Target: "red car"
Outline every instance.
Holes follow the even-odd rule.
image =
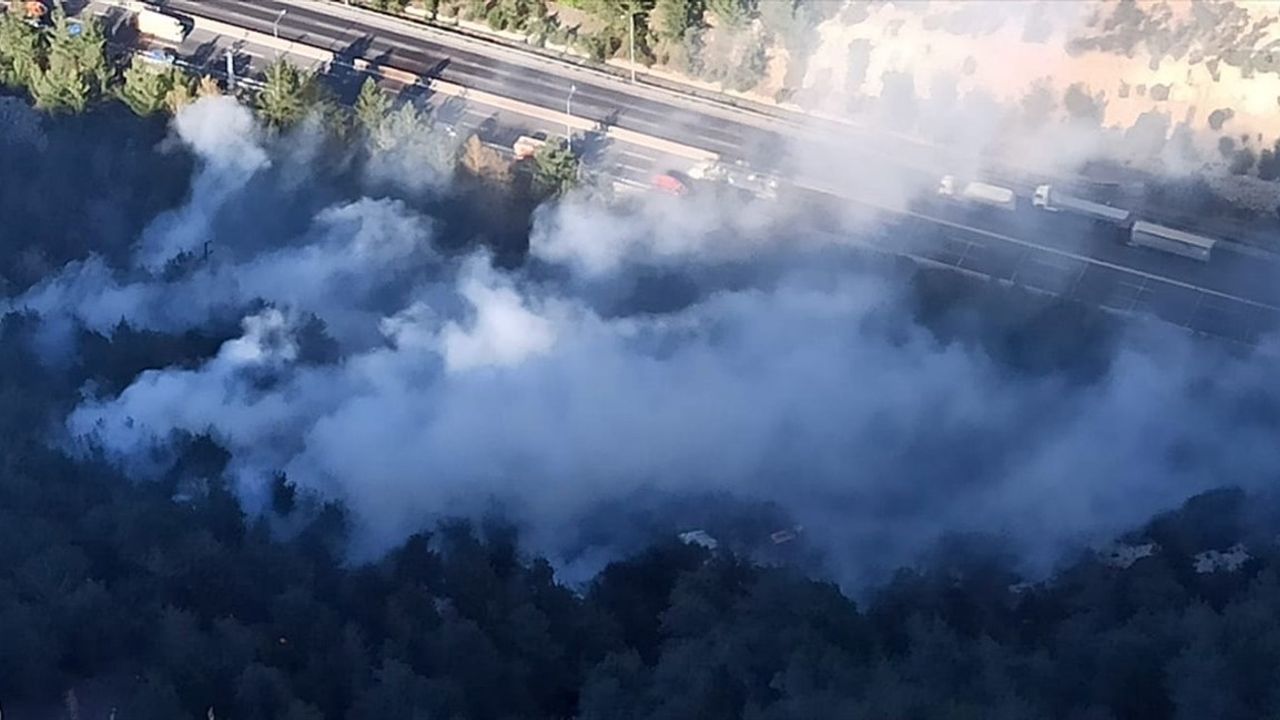
[[[670,173],[663,173],[654,176],[652,180],[652,185],[655,189],[668,194],[680,196],[688,194],[688,187],[684,181]]]

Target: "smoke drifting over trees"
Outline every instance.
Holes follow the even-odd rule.
[[[1276,707],[1260,682],[1235,677],[1228,692],[1192,679],[1266,660],[1275,630],[1253,610],[1274,602],[1274,523],[1268,491],[1280,464],[1271,344],[1247,352],[1195,340],[1177,331],[886,259],[856,248],[860,232],[907,232],[901,224],[818,235],[779,206],[695,197],[603,205],[569,194],[536,210],[495,192],[492,163],[479,156],[452,174],[458,150],[412,108],[390,111],[367,92],[359,149],[302,118],[285,131],[266,130],[233,98],[206,97],[182,108],[171,123],[100,107],[81,117],[45,117],[19,102],[0,102],[0,277],[0,459],[0,693],[37,704],[71,686],[132,718],[216,713],[220,717],[813,717],[828,713],[942,717],[944,712],[1133,717],[1203,716],[1227,696],[1249,717]],[[1222,485],[1251,491],[1212,493],[1128,539],[1147,554],[1125,572],[1081,552]],[[715,551],[674,542],[675,532],[702,527],[721,542]],[[1257,646],[1230,646],[1221,628],[1251,621]],[[1222,558],[1241,558],[1246,575],[1198,569]],[[1096,637],[1125,649],[1086,665]]]
[[[850,249],[818,248],[782,263],[781,247],[804,243],[762,220],[736,250],[696,205],[624,212],[569,200],[537,213],[526,267],[501,270],[445,206],[449,186],[396,192],[381,165],[329,160],[330,169],[313,170],[322,140],[306,129],[270,137],[230,98],[206,98],[181,111],[154,155],[158,164],[189,152],[197,159],[189,195],[139,228],[131,253],[82,254],[6,302],[11,311],[36,313],[42,351],[61,364],[76,357],[75,327],[110,336],[117,326],[172,334],[241,327],[215,354],[174,367],[152,366],[116,392],[93,388],[63,418],[62,444],[145,475],[168,473],[170,437],[207,434],[230,454],[226,472],[250,509],[263,508],[278,473],[304,490],[342,501],[353,512],[355,556],[371,557],[444,516],[479,517],[498,508],[521,526],[532,546],[585,573],[629,538],[583,538],[573,529],[597,512],[671,499],[725,495],[776,506],[823,554],[826,571],[853,588],[913,559],[951,532],[987,532],[1002,536],[1029,565],[1044,571],[1063,550],[1100,540],[1200,491],[1227,483],[1258,487],[1278,465],[1269,421],[1240,414],[1239,403],[1269,392],[1260,363],[1196,344],[1169,328],[1140,327],[1100,333],[1101,350],[1061,345],[1053,362],[1028,362],[1058,319],[963,318],[963,311],[937,309],[920,279]],[[362,167],[375,167],[385,195],[362,197]],[[1075,372],[1091,352],[1104,358],[1090,373]],[[669,307],[653,313],[653,294],[665,296]],[[671,285],[685,289],[672,307]],[[9,142],[39,143],[39,134]]]

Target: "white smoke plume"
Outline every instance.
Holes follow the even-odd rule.
[[[202,98],[178,112],[173,124],[175,132],[200,158],[203,167],[193,183],[191,200],[179,210],[160,216],[143,236],[137,259],[147,268],[158,268],[180,253],[199,251],[209,234],[209,223],[220,207],[245,186],[249,178],[269,164],[265,151],[261,148],[259,131],[251,112],[230,97],[215,96]]]
[[[292,234],[239,244],[216,228],[246,200],[236,189],[275,163],[249,128],[211,140],[209,118],[240,117],[232,106],[204,103],[178,119],[179,135],[204,157],[201,176],[216,171],[225,192],[210,206],[195,195],[184,209],[199,233],[158,223],[141,242],[135,269],[122,273],[94,260],[75,264],[12,303],[48,318],[70,317],[104,330],[123,318],[139,326],[171,330],[198,327],[217,312],[246,311],[242,334],[197,367],[147,369],[117,396],[89,397],[65,420],[70,438],[141,472],[176,430],[210,434],[232,454],[229,472],[253,508],[276,473],[351,507],[357,523],[354,554],[366,558],[444,516],[480,516],[498,506],[525,527],[529,543],[567,563],[585,553],[573,529],[585,518],[648,491],[680,498],[719,493],[776,505],[805,527],[840,579],[856,584],[912,559],[949,532],[1002,532],[1027,560],[1042,567],[1064,549],[1105,537],[1211,486],[1267,483],[1280,463],[1270,424],[1241,415],[1241,400],[1270,386],[1254,357],[1228,357],[1161,326],[1137,330],[1100,380],[1083,386],[1055,377],[1015,376],[972,344],[943,342],[913,320],[901,285],[853,252],[774,272],[766,282],[748,270],[725,283],[706,281],[678,309],[660,313],[602,308],[583,287],[606,282],[625,287],[645,270],[685,267],[695,285],[727,262],[747,270],[773,261],[755,253],[761,247],[805,247],[802,231],[749,220],[727,228],[704,219],[700,206],[671,204],[627,214],[568,203],[543,211],[533,232],[532,253],[555,271],[498,270],[482,252],[455,259],[435,251],[436,222],[395,199],[346,199],[319,209]],[[324,320],[341,351],[334,362],[304,362],[299,331],[309,315]],[[210,260],[175,276],[145,271],[156,260],[210,238],[221,243]],[[228,152],[249,162],[218,161]]]

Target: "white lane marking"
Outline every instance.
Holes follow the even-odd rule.
[[[1053,255],[1106,268],[1147,280],[1152,280],[1173,286],[1192,290],[1274,312],[1280,313],[1280,307],[1261,302],[1138,269],[1117,264],[1089,256],[1050,247],[1026,240],[932,216],[909,209],[895,208],[870,201],[846,196],[797,182],[797,186],[843,199],[868,205],[890,213],[911,217],[947,227],[972,233],[989,238],[1044,252]]]
[[[849,197],[798,182],[797,186],[848,200],[865,204],[893,213],[912,217],[955,229],[1028,248],[1061,257],[1068,258],[1143,278],[1144,282],[1150,280],[1199,292],[1275,312],[1280,312],[1280,307],[1204,287],[1130,267],[1120,265],[1088,256],[1042,245],[1026,240],[928,215],[908,209],[894,208],[870,201]],[[965,255],[970,250],[966,244]]]

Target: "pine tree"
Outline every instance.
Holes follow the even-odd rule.
[[[135,56],[124,74],[124,83],[119,92],[121,100],[137,114],[145,116],[161,111],[166,105],[166,96],[173,86],[167,74],[150,65],[140,57]]]
[[[0,85],[15,87],[29,87],[39,75],[46,56],[47,49],[42,41],[41,33],[37,29],[22,21],[17,13],[9,12],[0,16]]]
[[[281,57],[265,69],[265,84],[258,96],[258,109],[268,124],[276,128],[283,128],[294,124],[303,119],[312,108],[317,99],[317,92],[313,74],[300,70]]]
[[[723,24],[729,26],[739,26],[750,18],[756,7],[756,0],[707,0],[707,7],[719,20]]]
[[[697,27],[701,24],[703,12],[703,3],[699,0],[658,0],[655,4],[653,14],[659,21],[654,29],[657,36],[664,40],[677,41],[683,39],[687,31]]]
[[[464,169],[474,177],[497,184],[505,184],[511,181],[511,167],[509,162],[495,150],[483,144],[477,135],[472,134],[463,145],[463,151],[460,163]]]
[[[105,55],[105,37],[95,20],[85,20],[74,23],[68,21],[61,9],[55,10],[53,18],[54,26],[50,35],[49,48],[44,71],[34,74],[30,89],[39,106],[51,110],[83,111],[91,101],[106,89],[109,79],[109,72]],[[79,31],[73,34],[72,27],[80,27]]]
[[[562,144],[549,143],[539,148],[533,156],[533,181],[535,190],[540,195],[552,197],[563,195],[579,183],[579,160],[572,150]]]
[[[371,137],[375,136],[385,121],[390,110],[390,100],[378,86],[374,79],[370,76],[363,85],[355,105],[355,114],[358,122],[366,134]]]
[[[165,105],[169,112],[175,114],[195,100],[196,96],[192,79],[174,68],[166,72],[170,76],[169,89],[165,97]]]

